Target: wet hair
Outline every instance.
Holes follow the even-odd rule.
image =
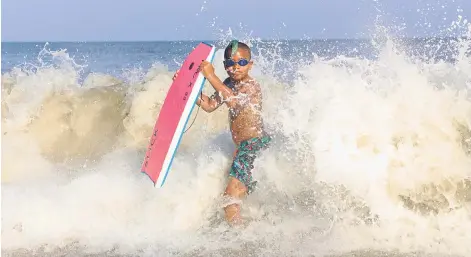
[[[231,58],[232,54],[232,47],[233,43],[237,44],[236,50],[237,49],[242,49],[246,50],[249,54],[249,61],[251,58],[251,51],[250,47],[246,44],[242,42],[236,41],[238,40],[234,40],[230,42],[225,49],[224,54],[224,59],[227,59]]]

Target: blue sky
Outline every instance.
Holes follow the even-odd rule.
[[[230,27],[236,37],[251,33],[253,37],[268,38],[350,38],[367,37],[374,32],[376,18],[380,17],[381,22],[396,33],[408,36],[430,36],[449,26],[460,15],[471,20],[471,0],[304,0],[240,0],[234,1],[218,0],[76,0],[2,0],[2,41],[129,41],[152,40],[208,40],[220,38],[221,31],[227,32]]]

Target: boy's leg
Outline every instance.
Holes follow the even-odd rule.
[[[230,179],[225,191],[224,195],[232,200],[239,201],[248,194],[252,192],[257,182],[253,180],[252,175],[253,163],[259,151],[267,147],[270,140],[269,135],[261,138],[255,138],[242,142],[234,154],[233,162],[229,174]],[[237,222],[241,222],[240,211],[240,203],[230,203],[224,208],[225,212],[226,220],[231,223]]]
[[[232,198],[232,200],[240,201],[245,195],[247,190],[244,184],[240,181],[234,177],[230,176],[228,183],[225,190],[224,195],[226,197]],[[240,204],[236,203],[228,205],[224,207],[226,221],[230,223],[236,223],[241,220],[240,213]],[[233,154],[233,160],[235,160],[238,150],[236,149]]]
[[[225,197],[229,197],[239,201],[246,195],[247,189],[245,185],[237,179],[233,177],[230,177],[228,184],[224,193]],[[230,223],[236,224],[241,222],[240,209],[240,204],[236,203],[235,203],[227,205],[224,209],[226,221]]]

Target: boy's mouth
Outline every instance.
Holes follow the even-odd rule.
[[[243,73],[241,71],[237,70],[230,69],[229,71],[228,69],[229,74],[232,76],[239,76]]]

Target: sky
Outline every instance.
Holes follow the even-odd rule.
[[[256,38],[269,39],[289,39],[312,38],[316,39],[367,38],[377,31],[379,24],[384,25],[392,34],[411,37],[433,36],[450,27],[451,22],[459,20],[458,15],[471,20],[471,0],[290,0],[286,1],[276,0],[240,0],[234,1],[218,0],[62,0],[2,0],[2,41],[144,41],[167,40],[211,40],[218,39],[232,30],[232,35],[238,37],[249,35]]]

